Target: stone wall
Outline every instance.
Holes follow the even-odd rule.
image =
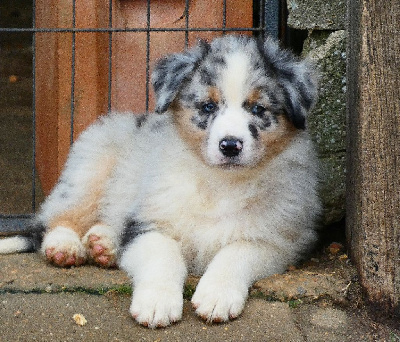
[[[320,77],[320,86],[319,99],[309,121],[309,127],[316,143],[321,165],[321,195],[324,205],[324,214],[322,220],[324,226],[340,221],[345,216],[345,153],[346,117],[346,39],[347,35],[345,30],[346,20],[346,1],[340,0],[287,0],[288,14],[288,26],[293,29],[308,30],[308,36],[303,47],[303,56],[309,56],[319,69]]]

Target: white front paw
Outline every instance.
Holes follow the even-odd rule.
[[[134,290],[130,312],[133,318],[141,325],[152,328],[156,328],[165,327],[182,319],[183,297],[182,293],[179,289],[169,288],[165,286],[158,286],[160,287],[137,288]]]
[[[211,322],[218,323],[228,321],[228,320],[237,318],[243,310],[248,293],[247,289],[240,288],[240,286],[235,287],[230,284],[228,286],[226,282],[220,284],[213,282],[201,279],[192,298],[192,305],[196,310],[196,314],[204,320],[211,323]]]

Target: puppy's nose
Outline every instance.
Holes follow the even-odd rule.
[[[221,140],[219,144],[219,148],[221,152],[224,156],[230,157],[234,157],[238,156],[241,152],[243,148],[243,142],[240,140],[234,137],[227,137],[222,140]]]

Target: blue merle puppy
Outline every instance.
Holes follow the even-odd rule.
[[[188,273],[202,275],[191,302],[198,316],[209,322],[221,322],[238,317],[243,310],[250,286],[257,279],[285,271],[286,267],[296,261],[315,239],[314,224],[320,212],[320,202],[317,195],[317,162],[312,143],[306,128],[306,118],[316,99],[317,91],[316,79],[309,64],[280,49],[275,41],[268,39],[263,43],[248,37],[227,35],[208,43],[203,42],[183,53],[170,55],[160,60],[153,71],[152,80],[156,96],[156,111],[159,115],[136,116],[131,113],[112,113],[101,118],[84,132],[74,144],[60,179],[37,215],[37,222],[46,227],[40,251],[50,263],[65,267],[91,262],[104,267],[119,265],[131,277],[134,288],[130,313],[137,322],[148,327],[164,327],[181,319],[183,302],[182,289]],[[0,249],[3,253],[26,249],[28,240],[19,237],[1,241]]]

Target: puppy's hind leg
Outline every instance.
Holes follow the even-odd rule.
[[[66,267],[71,266],[78,266],[86,262],[87,256],[87,252],[82,240],[90,228],[99,223],[99,212],[100,202],[103,195],[103,185],[106,180],[111,168],[110,167],[101,169],[97,168],[95,175],[85,184],[75,184],[67,197],[68,201],[59,194],[62,188],[62,183],[54,189],[53,193],[48,198],[45,203],[41,214],[38,218],[48,229],[47,233],[45,234],[41,249],[46,258],[52,263],[58,266]],[[77,195],[78,189],[81,193]]]
[[[73,230],[68,227],[59,225],[46,234],[42,242],[41,251],[45,256],[47,260],[57,266],[63,267],[76,266],[82,265],[86,260],[86,251],[80,240],[79,235]]]
[[[48,228],[41,247],[42,252],[50,262],[58,266],[78,266],[86,262],[87,252],[82,240],[90,228],[99,223],[100,219],[101,203],[105,191],[105,187],[116,162],[114,155],[97,141],[103,141],[104,132],[97,132],[99,127],[94,126],[80,136],[79,140],[75,143],[67,161],[65,168],[58,183],[44,203],[36,220]]]
[[[87,256],[86,249],[82,242],[82,238],[90,228],[98,222],[98,204],[100,196],[100,191],[98,190],[93,192],[81,200],[80,205],[75,205],[71,208],[57,215],[47,222],[48,230],[44,237],[41,250],[49,262],[61,267],[78,266],[86,262]]]

